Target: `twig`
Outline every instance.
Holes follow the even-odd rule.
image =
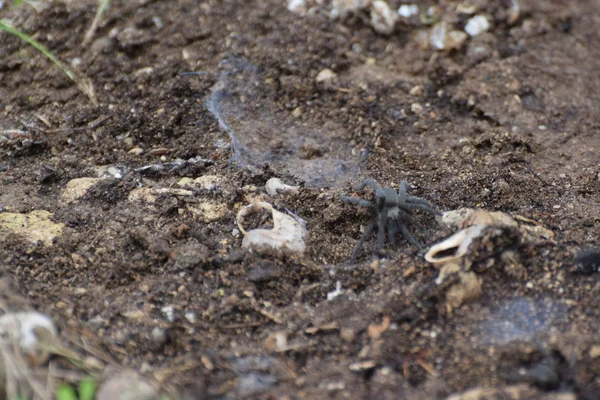
[[[111,115],[106,115],[88,126],[84,127],[66,128],[61,128],[49,130],[44,130],[44,133],[49,134],[64,132],[80,131],[91,130],[89,129],[94,129],[99,126],[104,122],[112,117]]]
[[[262,322],[257,322],[253,323],[245,323],[239,324],[223,325],[217,326],[221,329],[238,329],[252,327],[257,327],[262,326],[266,323]]]
[[[82,47],[86,46],[90,43],[94,36],[101,19],[104,13],[110,4],[110,0],[100,0],[100,4],[93,21],[90,27],[86,33],[84,37],[84,41],[82,43]]]

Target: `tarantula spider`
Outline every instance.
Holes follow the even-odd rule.
[[[406,190],[406,182],[401,182],[397,193],[394,188],[387,188],[379,186],[373,178],[368,178],[354,188],[359,191],[368,186],[374,191],[374,202],[351,196],[340,196],[344,203],[351,204],[370,209],[372,214],[372,221],[367,225],[352,254],[351,263],[354,263],[365,241],[377,226],[377,250],[381,249],[385,243],[387,227],[387,242],[393,243],[396,233],[401,232],[407,241],[422,250],[421,246],[407,229],[407,225],[413,225],[423,233],[426,229],[413,218],[413,210],[421,210],[433,215],[442,215],[427,201],[418,197],[407,195]]]

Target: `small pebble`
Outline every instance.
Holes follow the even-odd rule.
[[[590,350],[589,354],[592,359],[594,359],[600,357],[600,345],[593,345]]]
[[[316,78],[316,82],[320,83],[330,81],[336,78],[337,74],[330,69],[326,68],[319,72]]]
[[[153,399],[158,398],[158,394],[155,388],[148,382],[134,372],[122,371],[101,383],[95,398],[99,400],[110,400],[114,399],[125,400],[132,400]]]
[[[417,96],[422,96],[423,94],[423,89],[421,85],[415,85],[409,92],[410,95]]]
[[[172,323],[174,320],[174,310],[173,306],[166,306],[162,308],[161,311],[165,316],[167,320],[168,321]]]
[[[414,15],[416,15],[419,13],[419,9],[417,5],[415,4],[403,4],[399,7],[398,12],[398,14],[402,17],[407,19]]]
[[[381,0],[374,0],[371,5],[371,24],[376,32],[385,35],[389,35],[393,33],[398,15],[392,11],[389,5],[385,1]]]
[[[193,323],[192,324],[196,322],[196,317],[195,313],[191,311],[187,311],[184,315],[187,321],[191,323]]]
[[[160,344],[160,345],[164,344],[167,338],[166,332],[163,328],[156,326],[158,327],[154,327],[151,333],[151,337],[155,344]]]
[[[469,36],[473,37],[478,35],[488,30],[490,26],[489,22],[487,18],[481,15],[478,15],[471,18],[467,23],[465,27],[465,31]]]
[[[134,147],[127,152],[130,154],[137,155],[141,155],[145,152],[144,151],[142,148],[138,147]]]
[[[306,0],[288,0],[287,7],[289,11],[293,13],[301,16],[305,16],[307,12],[307,7]]]
[[[411,111],[416,114],[419,114],[423,112],[423,107],[421,104],[417,103],[412,103],[411,106]]]

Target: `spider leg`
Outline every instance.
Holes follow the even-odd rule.
[[[415,238],[411,235],[407,228],[405,224],[398,222],[397,224],[400,229],[400,230],[407,241],[418,248],[419,250],[423,250],[422,246],[417,242]]]
[[[387,223],[387,229],[388,243],[390,244],[394,243],[395,236],[398,231],[397,228],[396,220],[392,218],[388,218]]]
[[[408,212],[401,208],[399,208],[398,215],[401,219],[411,224],[411,225],[416,227],[422,233],[426,231],[425,227],[418,222],[412,215],[412,214]]]
[[[372,232],[374,227],[374,222],[370,222],[365,229],[363,233],[355,247],[352,254],[350,262],[352,264],[354,264],[358,255],[358,254],[363,246],[365,241],[369,235],[371,235]]]
[[[412,196],[408,195],[406,198],[406,202],[408,203],[417,204],[421,204],[426,205],[433,208],[433,206],[426,200],[425,199],[414,196]]]
[[[441,215],[443,214],[439,211],[429,206],[423,204],[413,203],[409,203],[408,202],[407,207],[411,209],[424,211],[434,215]]]
[[[371,202],[356,197],[348,196],[341,196],[340,198],[342,202],[349,204],[357,205],[361,207],[368,208],[373,208],[373,204]]]
[[[377,250],[381,249],[384,245],[385,239],[385,230],[388,212],[387,208],[383,208],[379,213],[378,229],[377,236]]]
[[[402,180],[399,184],[398,196],[398,200],[399,204],[405,204],[409,198],[413,196],[407,196],[407,190],[406,185],[407,187],[407,182]]]
[[[362,182],[360,184],[356,185],[354,189],[358,191],[362,190],[367,186],[368,186],[375,192],[377,191],[378,187],[378,186],[375,180],[371,178],[367,178]]]

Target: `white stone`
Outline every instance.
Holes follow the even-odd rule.
[[[382,0],[375,0],[371,6],[371,10],[370,14],[371,18],[371,24],[375,31],[380,34],[389,35],[394,32],[395,25],[398,15],[392,11],[388,3]]]
[[[371,3],[371,0],[332,0],[332,8],[329,16],[333,19],[345,20],[348,16],[368,7]]]
[[[278,178],[272,178],[267,181],[265,186],[267,194],[271,196],[275,196],[281,191],[290,191],[297,192],[299,188],[298,186],[293,186],[285,184]]]
[[[465,27],[465,31],[469,36],[473,37],[485,32],[489,29],[490,25],[488,19],[482,15],[477,15],[469,19]]]
[[[399,7],[398,12],[398,14],[402,17],[407,19],[414,15],[416,15],[419,13],[419,9],[417,5],[413,4],[403,4]]]
[[[320,83],[323,82],[329,81],[335,79],[338,75],[333,71],[331,69],[325,68],[319,72],[316,78],[316,82]]]
[[[242,241],[242,247],[258,253],[267,253],[275,251],[281,253],[301,255],[305,253],[306,249],[305,239],[307,235],[306,229],[302,227],[300,223],[290,216],[275,210],[271,204],[264,202],[255,202],[247,206],[242,207],[239,211],[236,218],[239,230],[245,235]],[[261,210],[268,210],[272,212],[273,225],[273,229],[267,229],[257,228],[246,231],[243,225],[245,219],[247,215],[257,212]]]
[[[46,362],[49,356],[48,352],[45,348],[52,344],[52,340],[56,338],[57,334],[57,330],[51,318],[44,314],[33,311],[28,311],[24,312],[8,313],[0,316],[0,334],[18,343],[23,352],[28,355],[27,359],[35,365],[40,365]]]
[[[291,12],[298,15],[303,16],[305,16],[307,12],[307,7],[306,0],[288,0],[287,5],[287,9]]]

